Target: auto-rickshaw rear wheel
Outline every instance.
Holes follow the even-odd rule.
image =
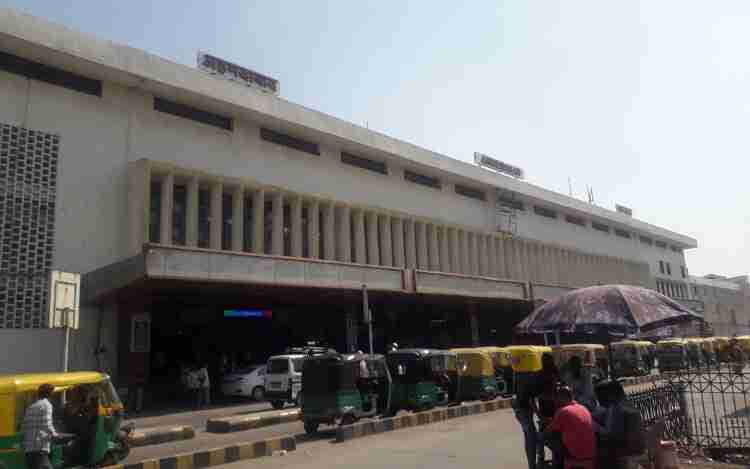
[[[304,427],[306,434],[315,434],[318,430],[318,428],[320,424],[321,423],[317,421],[308,420],[304,421]]]

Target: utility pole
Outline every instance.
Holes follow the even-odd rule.
[[[362,289],[363,311],[363,319],[366,324],[368,328],[369,348],[369,353],[372,354],[374,353],[373,348],[373,342],[372,319],[372,314],[371,310],[369,306],[369,302],[367,288],[366,284],[362,284]]]

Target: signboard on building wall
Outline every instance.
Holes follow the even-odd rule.
[[[524,179],[524,174],[521,168],[504,162],[488,156],[479,152],[475,152],[474,157],[475,163],[480,166],[491,169],[497,172],[511,176],[520,179]]]
[[[50,307],[49,318],[50,322],[49,326],[53,328],[61,328],[68,327],[74,329],[78,329],[79,325],[79,312],[80,274],[57,271],[52,271],[50,277],[50,296],[49,303]]]
[[[206,53],[199,52],[197,59],[198,68],[211,74],[258,89],[262,91],[278,95],[280,86],[278,80],[272,78],[240,66]]]

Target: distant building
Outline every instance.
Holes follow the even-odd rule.
[[[701,302],[703,306],[703,313],[706,321],[711,327],[715,335],[721,336],[742,335],[750,335],[750,283],[747,276],[729,277],[712,274],[704,276],[690,276],[690,289],[691,299]]]

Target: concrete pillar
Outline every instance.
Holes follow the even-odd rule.
[[[173,240],[173,235],[172,231],[173,227],[173,205],[174,197],[173,193],[174,187],[174,176],[171,172],[162,177],[161,186],[160,225],[160,233],[159,244],[171,245]]]
[[[380,263],[384,266],[393,266],[392,238],[391,225],[391,219],[390,215],[384,214],[378,215],[378,223],[380,235]]]
[[[308,254],[310,258],[315,259],[320,258],[320,228],[319,224],[320,216],[320,202],[316,199],[308,201],[307,211],[308,221],[307,219]]]
[[[519,240],[517,244],[518,266],[519,279],[526,282],[530,281],[529,258],[529,254],[527,242]]]
[[[415,222],[415,229],[417,253],[417,264],[419,269],[424,270],[428,270],[429,268],[428,249],[427,242],[427,232],[425,222]]]
[[[504,256],[504,268],[507,279],[519,280],[517,265],[516,267],[516,261],[517,261],[515,252],[517,248],[517,242],[511,238],[503,241],[504,248],[503,252]]]
[[[552,284],[556,285],[560,285],[560,261],[559,257],[560,253],[560,249],[557,247],[551,247],[550,263],[550,267],[551,279]]]
[[[458,237],[460,257],[459,261],[460,267],[460,273],[465,274],[470,274],[469,248],[468,241],[468,233],[461,229],[458,233]]]
[[[329,202],[324,205],[323,212],[323,258],[326,260],[336,260],[336,246],[335,239],[336,215],[335,217],[336,210],[333,202]]]
[[[403,218],[393,217],[392,220],[393,249],[394,257],[394,267],[404,268],[405,264],[404,239],[404,233]]]
[[[291,257],[302,257],[303,251],[302,213],[302,200],[300,196],[293,196],[290,202],[290,227],[291,233],[290,232]]]
[[[433,271],[440,271],[440,262],[439,243],[437,229],[436,225],[430,224],[426,226],[428,241],[428,247],[429,269]]]
[[[499,278],[508,278],[508,276],[505,264],[505,241],[502,237],[498,237],[495,242],[496,242],[496,254],[497,276]]]
[[[253,233],[251,249],[253,253],[262,254],[265,252],[265,193],[263,189],[258,189],[253,194],[253,201],[252,205],[253,211]]]
[[[242,252],[244,247],[244,186],[237,186],[233,192],[232,197],[232,250],[235,251]]]
[[[198,242],[199,222],[199,179],[196,177],[191,177],[187,184],[186,219],[186,245],[189,247],[196,247]]]
[[[222,212],[223,187],[223,183],[215,183],[211,185],[210,198],[210,232],[209,245],[211,249],[220,250],[222,247],[222,240],[223,210]]]
[[[477,233],[476,235],[477,267],[477,271],[479,275],[484,276],[488,276],[487,248],[486,236],[481,233]]]
[[[474,251],[475,246],[474,233],[466,231],[466,235],[467,258],[467,274],[472,275],[476,275],[476,269]]]
[[[347,206],[338,207],[338,214],[337,219],[338,227],[336,240],[337,252],[337,259],[342,262],[351,262],[351,209]]]
[[[447,228],[450,256],[450,272],[455,273],[461,273],[460,258],[460,253],[457,230],[454,228]]]
[[[410,269],[416,269],[417,265],[416,233],[414,220],[408,219],[404,219],[405,237],[405,247],[406,267]]]
[[[440,249],[440,271],[445,272],[451,272],[450,248],[449,244],[448,233],[447,235],[448,229],[441,225],[438,229],[438,233]]]
[[[362,264],[366,264],[367,262],[366,243],[365,224],[365,216],[364,211],[360,209],[357,209],[352,212],[352,216],[354,235],[354,247],[355,255],[354,262]]]
[[[272,204],[272,225],[271,248],[271,253],[274,255],[284,255],[284,239],[283,235],[284,221],[284,203],[283,194],[279,192],[273,195]]]
[[[549,260],[548,249],[546,245],[542,244],[538,244],[537,247],[538,254],[537,257],[537,266],[539,282],[545,284],[550,284],[549,265]]]
[[[367,263],[371,265],[380,265],[379,235],[378,228],[378,215],[374,212],[366,212],[365,219],[367,234]]]
[[[359,316],[357,312],[350,311],[345,314],[346,328],[347,352],[353,353],[359,349],[358,342],[358,318]]]

